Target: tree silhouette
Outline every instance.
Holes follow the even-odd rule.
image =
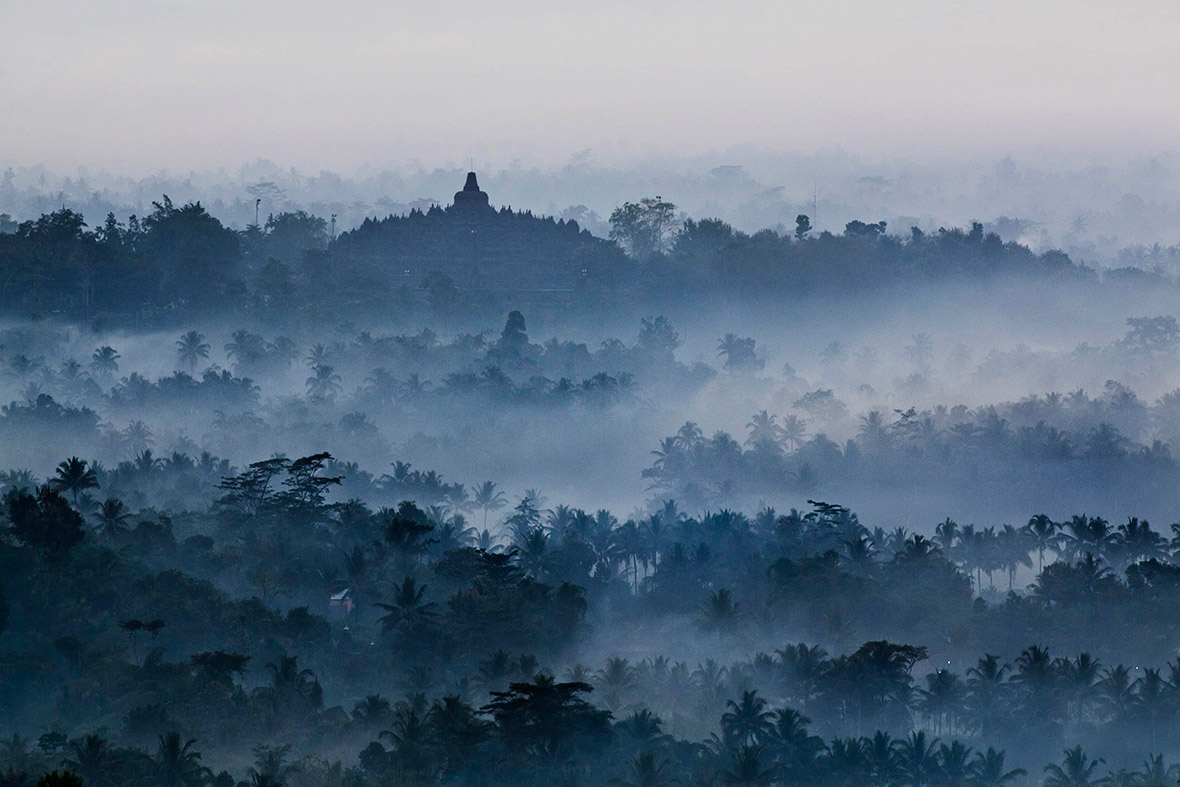
[[[79,494],[87,489],[98,488],[99,484],[96,473],[86,460],[82,460],[77,457],[72,457],[59,463],[55,470],[55,477],[50,481],[50,485],[53,490],[59,492],[65,491],[71,493],[75,505],[77,505]]]
[[[1045,766],[1043,784],[1047,787],[1086,787],[1097,784],[1100,780],[1094,778],[1094,774],[1104,761],[1100,759],[1090,760],[1080,745],[1065,750],[1061,765],[1052,764]]]
[[[209,344],[205,342],[205,336],[196,330],[190,330],[176,341],[176,347],[180,362],[189,368],[190,372],[195,372],[197,364],[202,360],[208,358],[211,349]]]

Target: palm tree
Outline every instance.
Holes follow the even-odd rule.
[[[620,787],[669,787],[678,781],[668,772],[670,762],[666,759],[657,763],[654,753],[644,751],[637,754],[630,765],[630,778],[626,780],[618,780],[614,782]]]
[[[1159,727],[1172,709],[1172,695],[1174,688],[1161,675],[1158,669],[1149,668],[1144,671],[1144,676],[1137,681],[1134,703],[1135,714],[1138,718],[1147,722],[1150,730],[1150,743],[1152,751],[1157,748],[1157,740]]]
[[[920,691],[919,709],[928,717],[935,721],[936,734],[942,734],[945,720],[948,730],[952,732],[963,707],[965,693],[963,684],[959,677],[949,670],[938,670],[926,676],[928,688]]]
[[[1045,767],[1044,787],[1089,787],[1102,781],[1094,778],[1094,773],[1104,761],[1100,758],[1093,760],[1089,759],[1080,745],[1064,750],[1064,755],[1061,765],[1051,764]]]
[[[70,742],[70,755],[65,759],[63,764],[82,778],[85,784],[100,787],[114,784],[114,772],[118,764],[115,753],[107,740],[97,734],[89,734]]]
[[[780,428],[780,433],[789,450],[794,452],[807,436],[806,423],[797,416],[792,414],[785,417]]]
[[[1038,574],[1043,571],[1044,555],[1045,550],[1057,547],[1060,538],[1059,524],[1054,522],[1046,514],[1040,514],[1032,517],[1028,522],[1025,529],[1038,553]]]
[[[1005,524],[996,536],[996,548],[1001,568],[1009,574],[1009,591],[1013,591],[1015,573],[1020,566],[1031,567],[1026,531],[1018,530],[1011,525]]]
[[[322,690],[313,670],[299,668],[297,656],[282,653],[278,662],[272,662],[265,665],[267,670],[271,675],[271,685],[254,690],[262,696],[269,697],[276,707],[284,705],[289,707],[296,702],[309,702],[314,707],[319,707],[322,703]]]
[[[727,711],[721,716],[721,727],[727,740],[739,745],[744,745],[760,742],[771,730],[773,726],[771,719],[773,714],[767,710],[767,701],[752,690],[745,690],[738,702],[731,700],[727,702]]]
[[[429,763],[430,731],[423,718],[415,707],[403,707],[397,712],[391,729],[382,731],[378,736],[387,739],[393,744],[394,751],[402,768],[412,773],[421,773]],[[410,779],[408,783],[425,783],[425,780]]]
[[[497,511],[505,507],[507,503],[507,499],[503,492],[497,490],[497,485],[491,481],[486,481],[476,489],[473,499],[475,506],[483,510],[483,526],[486,533],[488,511]]]
[[[1134,691],[1139,681],[1132,681],[1130,669],[1120,664],[1106,669],[1097,685],[1098,691],[1098,706],[1105,721],[1117,723],[1130,718],[1134,708],[1135,700]]]
[[[957,523],[948,517],[941,523],[936,526],[934,540],[944,555],[951,555],[959,534],[959,529]]]
[[[768,444],[777,445],[781,437],[781,429],[777,422],[777,416],[769,414],[766,410],[761,410],[751,418],[750,422],[746,426],[750,431],[746,444],[754,446],[761,444]]]
[[[367,726],[374,726],[384,722],[388,717],[391,711],[390,703],[378,694],[366,695],[364,700],[357,702],[352,712],[353,719],[362,723]]]
[[[389,604],[379,603],[374,605],[387,613],[378,619],[383,631],[388,634],[399,629],[412,630],[423,624],[433,621],[437,605],[433,602],[424,601],[427,586],[417,584],[412,577],[407,576],[399,587],[395,589],[394,597]]]
[[[27,771],[33,764],[33,754],[31,750],[32,741],[20,735],[15,733],[9,738],[0,740],[0,754],[7,767],[21,771]]]
[[[152,430],[142,420],[134,420],[120,433],[125,444],[130,451],[137,454],[148,450],[154,444]]]
[[[200,764],[201,754],[194,749],[195,738],[182,743],[180,733],[174,731],[160,736],[158,749],[155,758],[157,783],[162,787],[203,787],[210,779],[212,775],[209,769]]]
[[[108,498],[99,505],[96,517],[100,534],[109,541],[114,541],[128,530],[127,521],[132,515],[122,502],[115,498]]]
[[[469,514],[476,506],[464,484],[458,483],[452,483],[445,495],[445,499],[446,505],[453,515],[464,514]]]
[[[297,766],[286,764],[285,760],[292,747],[288,744],[277,746],[268,746],[260,744],[253,748],[255,755],[255,764],[248,769],[248,773],[252,787],[284,787],[288,776]]]
[[[617,710],[622,703],[622,694],[634,683],[636,676],[636,671],[624,657],[612,657],[607,659],[603,669],[599,670],[595,677],[602,687],[606,696],[604,703],[610,708]]]
[[[1158,533],[1154,531],[1146,520],[1130,517],[1126,523],[1117,527],[1117,544],[1123,566],[1149,559],[1163,559],[1166,555],[1165,548],[1166,540]]]
[[[973,764],[970,758],[972,749],[955,739],[950,745],[940,744],[938,751],[938,771],[937,782],[944,787],[965,787],[965,785],[974,785],[973,777],[974,773]]]
[[[330,351],[322,344],[317,343],[311,347],[305,360],[308,367],[314,369],[318,366],[327,366],[330,355]]]
[[[95,350],[92,356],[90,367],[93,372],[104,378],[108,378],[118,371],[118,359],[121,357],[115,349],[109,346],[103,346]]]
[[[721,588],[715,591],[711,591],[708,598],[702,606],[702,624],[706,629],[715,631],[726,632],[734,630],[740,621],[740,603],[734,601],[730,590],[726,588]]]
[[[1006,681],[1006,677],[1011,668],[1010,664],[1002,663],[996,655],[986,654],[978,659],[977,665],[967,670],[967,694],[965,700],[965,707],[971,721],[979,730],[984,739],[989,738],[1002,722],[1004,714],[1008,707],[1009,686]]]
[[[861,422],[857,435],[858,439],[867,451],[874,452],[884,452],[889,446],[890,437],[888,427],[883,414],[877,410],[872,410],[860,418]]]
[[[1180,779],[1180,765],[1175,764],[1165,765],[1162,755],[1149,755],[1135,782],[1138,787],[1174,787]]]
[[[56,476],[50,480],[50,487],[59,492],[67,491],[71,493],[76,507],[79,494],[88,489],[100,487],[95,470],[88,466],[88,462],[75,456],[60,463],[55,470]]]
[[[198,362],[202,359],[208,359],[211,347],[205,340],[205,336],[195,330],[190,330],[176,342],[177,351],[181,362],[189,367],[190,372],[195,372]]]
[[[266,353],[265,341],[261,335],[255,334],[243,329],[237,329],[231,335],[231,339],[224,346],[227,357],[233,359],[239,367],[255,363],[265,357]]]
[[[331,401],[342,390],[341,377],[334,373],[332,366],[321,364],[313,367],[313,375],[306,379],[309,399],[321,401]]]
[[[909,358],[919,367],[925,367],[928,362],[933,355],[933,345],[930,335],[924,332],[912,335],[912,343],[904,348],[905,355]]]
[[[1004,752],[998,752],[991,746],[984,752],[977,752],[973,764],[976,784],[980,787],[1005,787],[1028,773],[1023,769],[1005,770],[1005,757]]]
[[[5,492],[13,491],[30,490],[35,488],[38,484],[37,478],[31,470],[25,469],[20,470],[11,470],[0,472],[0,491]]]
[[[935,752],[939,742],[937,738],[931,740],[927,738],[925,731],[918,730],[913,732],[899,743],[897,750],[899,768],[906,776],[909,783],[915,785],[929,785],[936,777],[940,766]]]
[[[730,787],[765,787],[770,784],[773,774],[773,770],[764,768],[762,762],[762,747],[757,745],[743,745],[732,751],[731,756],[731,765],[729,769],[721,771],[720,776],[721,783]]]

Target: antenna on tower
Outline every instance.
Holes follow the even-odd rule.
[[[813,211],[812,216],[813,222],[813,226],[818,227],[818,192],[817,181],[813,181]]]

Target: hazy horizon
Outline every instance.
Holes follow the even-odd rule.
[[[543,7],[527,2],[397,9],[362,1],[327,13],[308,3],[235,5],[123,2],[95,7],[59,1],[7,8],[0,49],[0,82],[8,110],[0,121],[0,160],[65,169],[83,166],[126,174],[216,169],[261,157],[302,169],[354,170],[416,160],[487,167],[560,165],[575,152],[592,148],[603,161],[720,154],[747,146],[774,151],[842,150],[872,158],[941,157],[1074,154],[1082,158],[1143,156],[1180,149],[1180,110],[1166,100],[1180,84],[1180,57],[1171,43],[1180,9],[1169,3],[996,3],[968,7],[916,1],[901,7],[857,2],[830,8],[811,3],[674,4],[604,4],[578,9]]]

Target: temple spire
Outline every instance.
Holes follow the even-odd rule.
[[[490,207],[488,195],[479,188],[475,171],[468,171],[463,189],[455,194],[453,207],[460,210],[479,209],[486,209]]]

